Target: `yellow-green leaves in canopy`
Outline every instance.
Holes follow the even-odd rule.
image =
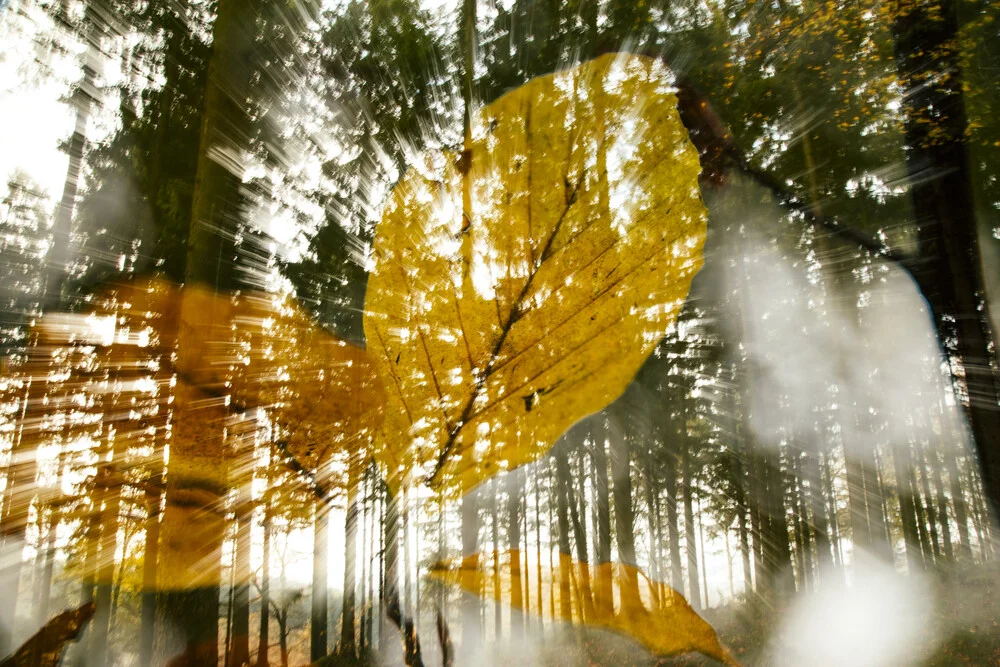
[[[382,456],[397,484],[408,475],[434,484],[467,489],[498,471],[535,460],[575,421],[606,406],[621,394],[678,312],[700,263],[706,219],[697,185],[698,157],[679,118],[666,71],[654,60],[637,56],[614,54],[530,82],[479,111],[473,119],[471,146],[460,154],[435,152],[405,174],[394,190],[376,233],[373,271],[367,288],[365,335],[387,395]]]

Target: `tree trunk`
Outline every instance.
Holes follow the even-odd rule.
[[[493,557],[493,589],[492,594],[494,601],[494,641],[499,642],[502,636],[501,584],[500,579],[500,558],[498,518],[498,501],[499,485],[497,479],[493,478],[490,483],[491,501],[491,530]]]
[[[329,605],[328,594],[328,557],[329,535],[328,531],[329,517],[325,503],[317,498],[314,502],[313,566],[311,588],[310,645],[310,657],[314,663],[328,654],[328,609]]]
[[[265,507],[263,522],[263,548],[261,581],[260,618],[258,647],[256,667],[267,667],[268,663],[269,643],[270,585],[270,555],[271,533],[271,521],[269,508]]]
[[[355,640],[356,577],[355,573],[356,565],[358,513],[358,487],[359,481],[355,472],[355,466],[349,462],[347,494],[347,506],[345,522],[345,542],[343,592],[343,602],[341,624],[341,633],[339,653],[343,655],[352,656],[356,655]]]
[[[57,509],[53,506],[49,510],[46,534],[46,547],[44,551],[44,565],[39,590],[39,602],[36,607],[35,622],[39,627],[43,626],[47,621],[50,613],[51,589],[56,548],[56,541],[59,516]]]
[[[573,619],[571,601],[571,582],[572,558],[570,545],[567,492],[567,481],[564,475],[568,477],[568,465],[565,459],[565,446],[566,442],[564,438],[554,449],[552,454],[548,459],[550,470],[554,460],[555,466],[559,560],[558,566],[559,576],[559,597],[560,613],[558,618],[571,624]]]
[[[604,412],[592,418],[592,437],[593,441],[592,460],[594,474],[595,500],[597,518],[596,527],[597,546],[596,553],[597,574],[596,595],[596,613],[602,618],[610,618],[613,612],[613,584],[611,558],[611,540],[609,480],[607,453],[606,431],[604,425]]]
[[[773,452],[764,463],[767,489],[766,493],[768,529],[763,546],[766,561],[770,564],[774,585],[773,592],[775,601],[785,600],[794,590],[794,582],[791,564],[791,553],[785,501],[784,475],[782,471],[780,452]]]
[[[610,454],[615,510],[615,530],[619,563],[630,568],[621,568],[619,578],[621,602],[621,612],[627,616],[636,613],[641,606],[636,570],[637,566],[634,542],[634,520],[633,516],[629,435],[626,431],[625,424],[622,423],[621,433],[612,437]]]
[[[664,468],[664,485],[667,496],[667,517],[670,560],[670,583],[672,588],[678,591],[684,591],[683,572],[680,548],[680,541],[677,502],[677,461],[672,455],[668,455]]]
[[[121,452],[121,447],[116,445],[115,425],[107,422],[104,426],[106,443],[97,471],[94,502],[95,508],[102,507],[100,514],[101,533],[98,563],[96,574],[95,612],[91,633],[91,663],[99,667],[105,667],[109,661],[108,650],[115,558],[118,534],[122,479],[117,469],[118,464],[117,457]],[[121,391],[117,391],[111,396],[110,415],[116,415],[121,401]]]
[[[687,557],[688,601],[696,611],[701,610],[701,594],[699,580],[699,568],[695,534],[693,496],[694,498],[694,484],[693,473],[690,458],[689,445],[686,433],[682,436],[685,442],[682,446],[681,457],[682,488],[684,507],[685,541],[685,550]]]
[[[93,105],[97,102],[92,95],[97,89],[97,72],[94,67],[99,47],[99,32],[98,19],[89,1],[84,6],[84,28],[87,47],[83,61],[83,77],[81,85],[73,94],[72,102],[76,109],[75,127],[68,146],[69,161],[61,200],[56,210],[52,230],[52,243],[46,263],[46,284],[43,311],[57,310],[62,306],[64,282],[69,270],[70,254],[70,241],[73,213],[76,205],[80,179],[82,172],[87,129]],[[68,1],[61,2],[63,18],[67,18]]]
[[[959,534],[960,558],[971,561],[972,555],[971,542],[969,534],[967,505],[958,468],[956,448],[953,442],[945,454],[945,464],[948,471],[950,490],[955,513],[956,522]]]
[[[831,455],[829,451],[824,454],[821,466],[823,478],[823,487],[826,497],[827,519],[831,532],[833,551],[836,566],[843,568],[843,563],[840,538],[839,520],[836,497],[832,479],[830,459]]]
[[[461,529],[463,570],[467,569],[470,574],[478,567],[478,490],[468,489],[462,500]],[[481,612],[481,599],[478,594],[471,592],[463,585],[462,602],[462,649],[466,656],[470,657],[474,648],[480,646],[481,638],[480,618]]]
[[[898,445],[893,448],[893,457],[900,513],[904,537],[906,557],[909,573],[916,573],[923,570],[923,563],[914,504],[910,485],[909,458],[907,451],[908,445]]]
[[[570,517],[574,535],[574,541],[576,549],[576,560],[580,564],[576,571],[580,573],[579,590],[579,596],[582,600],[581,613],[584,619],[594,619],[596,612],[594,605],[590,572],[585,517],[581,508],[585,505],[585,499],[581,496],[578,501],[574,493],[573,477],[567,462],[564,472],[564,482],[569,502]],[[578,446],[582,448],[586,435],[586,431],[582,431]]]
[[[920,485],[923,496],[931,549],[935,562],[940,562],[943,556],[939,538],[938,527],[939,517],[934,497],[931,492],[929,463],[926,448],[918,442],[916,444],[920,467]],[[943,524],[947,515],[941,514],[940,519]]]
[[[142,606],[140,632],[139,665],[152,665],[158,587],[157,574],[158,568],[161,504],[164,478],[163,474],[167,419],[165,417],[156,421],[154,436],[154,454],[152,460],[152,469],[146,483],[144,491],[146,511],[146,518],[142,578]],[[157,384],[161,391],[165,391],[170,379],[157,375]],[[159,407],[165,415],[167,411],[166,401]],[[164,358],[161,362],[161,370],[169,368]]]
[[[166,488],[166,502],[161,529],[160,578],[162,589],[158,607],[165,626],[170,628],[180,645],[169,648],[173,653],[188,652],[192,667],[216,667],[218,652],[218,608],[222,544],[225,533],[224,499],[228,482],[223,434],[228,415],[225,380],[208,355],[217,341],[229,341],[229,321],[213,321],[218,315],[208,305],[218,291],[228,292],[239,284],[234,268],[236,227],[241,215],[241,175],[235,174],[214,158],[221,142],[239,150],[252,134],[252,124],[245,102],[250,90],[252,75],[248,62],[253,51],[257,12],[252,0],[220,0],[213,28],[212,55],[209,61],[186,264],[186,285],[182,298],[175,368],[179,379],[174,396],[173,432]]]
[[[510,552],[511,602],[512,611],[511,616],[511,637],[515,642],[524,636],[525,626],[523,585],[521,575],[521,540],[519,511],[524,484],[525,475],[524,468],[519,468],[506,473],[507,507],[508,520],[507,529],[507,539]]]
[[[949,562],[954,562],[954,548],[952,540],[951,525],[948,515],[948,508],[942,472],[942,465],[936,449],[924,448],[925,462],[930,468],[933,479],[938,515],[941,527],[941,538],[943,546],[943,556]]]
[[[250,559],[252,510],[250,500],[249,480],[237,481],[238,487],[238,497],[236,509],[237,534],[233,558],[234,576],[232,602],[232,627],[229,662],[229,667],[243,667],[250,664],[249,638],[250,632],[249,616],[250,592]]]
[[[893,28],[895,59],[902,88],[911,92],[903,99],[910,191],[917,219],[919,253],[911,267],[942,334],[954,336],[955,348],[965,374],[953,376],[957,395],[970,397],[965,408],[982,467],[986,494],[995,512],[1000,506],[1000,385],[995,364],[995,346],[988,303],[984,298],[983,269],[965,139],[967,124],[960,57],[957,3],[953,0],[932,0],[907,4],[895,12]]]
[[[818,570],[821,574],[829,569],[833,563],[827,509],[824,501],[823,486],[822,482],[820,454],[809,452],[804,463],[808,487],[808,500],[812,515],[812,523],[814,530],[815,544]]]

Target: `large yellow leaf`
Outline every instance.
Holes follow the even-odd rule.
[[[694,611],[681,594],[665,584],[651,581],[637,568],[621,564],[606,564],[594,566],[576,561],[563,553],[557,573],[546,567],[541,568],[542,599],[547,602],[552,598],[553,604],[539,609],[528,596],[526,612],[557,621],[575,622],[619,632],[632,637],[654,653],[666,656],[696,651],[727,665],[739,664],[721,643],[712,627]],[[502,566],[494,570],[490,565],[497,556],[502,564],[524,557],[517,550],[478,556],[433,565],[427,576],[431,579],[458,586],[476,595],[496,596],[498,601],[510,604],[512,587],[524,587],[523,577],[510,577],[510,568]],[[610,589],[592,591],[583,582],[598,581],[606,577],[617,585]],[[527,569],[533,590],[538,584],[532,567]],[[639,597],[631,600],[629,590],[639,590]],[[499,587],[494,585],[497,570],[501,579]],[[613,607],[615,598],[619,600],[618,608]]]
[[[383,458],[394,484],[407,476],[428,480],[434,486],[468,489],[502,468],[512,468],[538,458],[573,422],[604,407],[620,395],[678,312],[700,263],[706,218],[697,184],[699,159],[676,112],[676,100],[662,67],[652,59],[629,55],[609,55],[569,70],[537,78],[480,111],[473,122],[471,148],[458,155],[438,151],[407,172],[395,188],[376,233],[373,268],[366,297],[365,334],[387,394]]]

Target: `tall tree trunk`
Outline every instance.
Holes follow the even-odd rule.
[[[943,548],[943,557],[949,562],[954,561],[954,549],[951,531],[951,524],[948,514],[948,507],[943,478],[941,461],[936,450],[931,448],[925,448],[924,452],[926,465],[931,469],[937,506],[937,512],[941,527],[941,537]]]
[[[68,146],[69,161],[61,199],[55,213],[52,231],[52,243],[46,262],[46,284],[43,311],[57,310],[62,306],[64,282],[69,271],[71,226],[82,172],[87,130],[92,109],[98,101],[93,96],[97,88],[97,72],[96,68],[100,46],[100,30],[97,16],[89,1],[84,4],[84,40],[87,46],[84,57],[82,83],[72,96],[72,103],[76,110],[75,127]],[[61,0],[62,19],[68,20],[69,0]]]
[[[945,464],[948,472],[950,491],[959,535],[960,557],[966,560],[971,560],[972,556],[971,542],[969,534],[967,505],[958,468],[956,446],[952,443],[945,453]]]
[[[668,455],[664,468],[664,485],[666,493],[668,534],[670,557],[670,583],[672,588],[679,592],[684,590],[682,563],[680,549],[679,521],[677,503],[677,461],[674,456]]]
[[[575,497],[573,479],[568,462],[563,472],[565,484],[569,502],[570,517],[574,535],[574,542],[576,549],[576,561],[581,564],[577,570],[580,574],[579,589],[579,596],[582,600],[581,611],[584,619],[594,619],[596,612],[594,605],[590,572],[585,517],[582,509],[585,505],[585,500],[581,493],[579,498]],[[583,430],[577,445],[582,448],[587,432]],[[585,423],[580,429],[585,429]]]
[[[968,125],[963,96],[963,81],[959,50],[958,3],[953,0],[923,0],[895,7],[893,28],[895,57],[902,88],[908,92],[903,101],[908,169],[911,178],[910,191],[917,219],[919,257],[912,263],[913,272],[938,324],[939,331],[954,336],[955,350],[962,363],[963,374],[953,376],[953,382],[966,390],[955,394],[969,396],[966,412],[982,467],[985,488],[994,512],[1000,507],[1000,384],[995,363],[995,339],[992,332],[989,305],[985,298],[982,264],[969,163],[965,143]]]
[[[567,491],[567,481],[563,473],[568,477],[568,465],[565,459],[565,446],[566,442],[564,438],[555,448],[548,460],[551,469],[553,462],[555,463],[557,518],[559,558],[558,568],[559,574],[559,598],[560,612],[558,618],[566,622],[572,623],[571,584],[572,557],[570,544]]]
[[[934,497],[931,492],[929,463],[925,446],[916,441],[917,454],[919,458],[920,486],[923,496],[930,544],[935,562],[939,562],[943,557],[939,539],[938,527],[939,517]],[[942,514],[941,518],[942,524],[946,518],[946,515]]]
[[[235,513],[237,531],[233,559],[234,575],[232,601],[232,628],[229,661],[229,667],[242,667],[250,663],[249,637],[250,633],[250,581],[251,575],[250,562],[252,509],[250,494],[250,480],[237,480],[238,497]]]
[[[160,370],[156,376],[156,385],[163,398],[159,399],[158,417],[154,422],[154,449],[149,476],[146,481],[144,491],[146,514],[142,578],[142,604],[140,628],[139,665],[152,665],[157,603],[161,505],[163,494],[165,455],[168,419],[167,398],[171,379],[168,375],[169,357],[172,352],[171,346],[160,350]]]
[[[39,603],[36,608],[35,623],[40,627],[46,623],[50,612],[51,596],[51,585],[52,581],[56,548],[57,529],[59,524],[59,515],[56,507],[52,506],[49,510],[46,533],[46,547],[44,551],[44,564],[39,591]]]
[[[370,558],[370,548],[371,532],[369,528],[369,496],[368,481],[369,475],[367,467],[362,475],[361,484],[361,501],[362,509],[361,516],[362,522],[361,551],[360,603],[361,615],[359,629],[359,641],[362,651],[369,646],[370,638],[368,627],[368,609],[371,603],[368,594],[368,582],[370,578],[370,573],[368,569]]]
[[[823,489],[826,497],[827,519],[831,532],[834,560],[837,567],[843,567],[843,563],[840,536],[838,508],[835,490],[833,484],[830,461],[831,454],[828,450],[824,455],[821,467],[823,478]]]
[[[794,590],[794,582],[791,564],[791,554],[789,533],[786,515],[784,477],[780,452],[771,452],[764,466],[767,487],[766,491],[768,528],[763,546],[765,558],[771,568],[774,585],[773,592],[776,601],[785,600]]]
[[[323,500],[315,499],[314,505],[313,561],[312,566],[310,632],[310,657],[314,663],[328,654],[328,621],[329,593],[328,579],[329,515]]]
[[[271,520],[269,508],[265,507],[263,522],[263,547],[260,594],[260,608],[258,648],[256,663],[256,667],[268,667],[269,640],[270,588],[270,556],[271,534]]]
[[[540,498],[540,466],[535,465],[534,486],[535,525],[536,539],[536,606],[538,618],[539,629],[540,635],[544,630],[544,624],[543,620],[544,613],[542,579],[541,521]]]
[[[98,563],[96,574],[95,612],[91,633],[91,663],[99,667],[105,667],[109,661],[108,647],[116,553],[118,534],[122,479],[117,458],[121,453],[122,447],[116,443],[115,425],[107,422],[104,427],[106,443],[98,468],[95,484],[95,508],[102,507],[100,514],[101,533]],[[116,416],[121,398],[120,387],[116,387],[109,413]]]
[[[815,452],[809,452],[804,463],[808,487],[808,500],[812,515],[818,571],[821,575],[832,566],[833,562],[829,532],[829,524],[826,504],[824,500],[820,454]]]
[[[684,504],[685,550],[687,559],[688,601],[696,611],[701,610],[701,594],[699,580],[699,569],[694,520],[694,485],[693,472],[690,459],[689,445],[685,433],[681,454],[682,491]]]
[[[909,573],[916,573],[923,570],[923,563],[914,504],[910,485],[909,458],[907,450],[908,445],[896,445],[893,449],[893,458],[897,488],[899,507],[904,537],[906,557]]]
[[[47,378],[51,362],[47,349],[48,343],[37,335],[29,349],[29,358],[24,370],[27,382],[18,425],[18,434],[11,451],[7,472],[3,515],[0,519],[0,559],[5,564],[0,569],[0,607],[0,654],[12,653],[16,647],[13,643],[19,598],[23,561],[23,551],[26,544],[29,510],[37,492],[35,481],[38,470],[38,448],[42,434],[39,426],[46,411]],[[93,563],[85,563],[85,568],[91,567]],[[88,577],[92,569],[85,569]],[[93,543],[96,550],[96,536]]]
[[[623,418],[621,432],[612,437],[610,454],[615,510],[615,530],[619,563],[630,568],[621,568],[619,577],[621,604],[621,612],[627,616],[636,613],[641,606],[636,571],[637,563],[634,541],[634,520],[633,516],[629,434],[627,434]]]
[[[524,484],[525,476],[524,468],[518,468],[507,473],[505,480],[506,484],[508,521],[507,528],[507,539],[510,553],[511,601],[512,612],[511,617],[511,638],[516,641],[523,637],[525,629],[524,600],[521,570],[521,540],[519,511]]]
[[[479,491],[469,488],[462,499],[461,516],[461,532],[463,568],[471,574],[478,566],[478,503]],[[466,656],[472,656],[471,651],[481,643],[480,617],[481,613],[481,599],[479,595],[468,591],[469,589],[463,586],[462,603],[462,646]]]
[[[341,624],[341,634],[339,651],[340,655],[356,656],[355,643],[355,627],[356,589],[357,585],[355,572],[356,566],[357,543],[358,507],[358,481],[355,463],[349,463],[347,494],[347,507],[345,521],[345,542],[344,561],[343,602]]]
[[[229,340],[229,321],[214,321],[217,316],[209,305],[218,291],[229,291],[239,284],[234,270],[236,225],[241,215],[241,174],[235,174],[214,157],[221,144],[240,151],[252,134],[252,122],[245,101],[252,87],[249,60],[254,48],[256,4],[253,0],[220,0],[213,28],[212,53],[208,66],[186,266],[186,285],[182,299],[175,369],[179,379],[175,392],[173,426],[161,536],[159,611],[166,627],[171,629],[178,644],[168,650],[188,653],[192,667],[216,667],[218,652],[218,609],[222,544],[225,533],[224,499],[228,482],[223,435],[228,416],[225,380],[209,356],[215,342]]]
[[[603,412],[592,418],[592,460],[594,475],[595,500],[597,518],[596,527],[597,546],[596,553],[597,574],[596,597],[596,613],[602,618],[610,618],[613,612],[613,587],[611,555],[610,490],[608,467],[606,433]]]
[[[871,489],[868,493],[868,503],[872,518],[871,522],[874,547],[874,553],[887,563],[893,563],[893,553],[890,530],[890,524],[887,497],[888,492],[884,480],[882,458],[877,447],[874,449],[871,465],[866,464],[865,470],[866,478],[866,488]]]
[[[702,578],[701,587],[704,595],[703,606],[709,608],[709,595],[707,579],[707,554],[704,545],[704,536],[703,515],[701,511],[700,500],[697,503],[698,528],[699,544],[699,549],[701,557],[701,574]]]
[[[493,613],[494,617],[494,641],[499,642],[502,636],[501,584],[500,579],[500,558],[498,516],[498,501],[499,485],[497,479],[493,478],[490,483],[491,505],[490,504],[493,560],[493,591],[491,591],[494,601]]]

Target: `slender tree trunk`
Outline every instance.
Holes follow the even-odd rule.
[[[769,561],[774,584],[775,601],[785,600],[794,590],[794,582],[791,564],[791,554],[788,525],[786,515],[784,476],[782,472],[780,452],[772,452],[771,461],[764,464],[767,488],[767,513],[769,529],[763,545],[765,559]]]
[[[366,469],[362,475],[361,484],[362,524],[361,547],[362,554],[361,563],[360,592],[360,602],[361,616],[359,628],[359,638],[362,651],[369,646],[370,638],[368,627],[368,610],[370,603],[368,595],[368,583],[370,576],[368,568],[370,557],[370,547],[371,533],[369,527],[369,509],[368,470]]]
[[[967,505],[958,467],[956,450],[954,444],[945,452],[945,462],[948,472],[950,489],[959,536],[960,558],[971,561],[972,555],[971,542],[969,534]]]
[[[161,507],[164,479],[163,475],[167,420],[165,416],[167,409],[166,400],[162,399],[158,409],[162,411],[164,417],[155,421],[154,444],[154,453],[151,464],[152,468],[144,489],[146,512],[146,519],[142,577],[142,606],[140,632],[139,665],[152,665],[156,615],[158,582],[157,577],[159,551]],[[157,383],[160,392],[168,391],[169,380],[164,373],[157,376]],[[167,370],[169,366],[161,353],[161,369]]]
[[[611,558],[610,490],[608,467],[606,435],[603,412],[592,419],[593,423],[592,434],[593,441],[592,460],[594,474],[595,500],[597,518],[596,527],[597,546],[596,553],[597,575],[596,596],[596,613],[602,618],[610,618],[613,612],[613,584]]]
[[[236,537],[233,564],[234,569],[232,603],[232,630],[229,660],[229,667],[242,667],[250,664],[249,638],[250,634],[250,581],[251,577],[250,562],[252,509],[250,495],[250,480],[238,480],[238,496],[236,510]]]
[[[263,522],[263,546],[261,580],[260,617],[258,647],[256,667],[267,667],[269,663],[269,617],[271,600],[270,595],[270,556],[271,534],[271,520],[269,508],[265,507]]]
[[[679,592],[684,591],[683,573],[680,549],[680,539],[678,519],[677,496],[677,460],[672,456],[668,456],[664,468],[664,485],[667,496],[667,517],[670,559],[670,582],[673,589]]]
[[[511,602],[512,609],[511,618],[511,638],[515,641],[523,637],[525,628],[523,585],[521,575],[521,540],[519,511],[525,476],[524,469],[520,468],[508,472],[505,479],[506,484],[508,521],[507,528],[507,539],[510,552]]]
[[[52,231],[52,243],[46,264],[46,293],[43,305],[43,311],[58,309],[62,304],[65,279],[68,274],[70,257],[70,241],[73,213],[76,205],[80,178],[82,173],[87,130],[92,109],[96,102],[93,95],[97,88],[97,72],[94,67],[100,42],[100,32],[97,17],[89,1],[84,4],[84,28],[87,47],[84,58],[82,83],[71,98],[76,110],[75,128],[68,147],[69,161],[61,199],[55,214]],[[61,0],[63,17],[67,18],[69,2]]]
[[[461,529],[463,568],[472,574],[478,566],[478,500],[479,495],[478,490],[468,489],[462,500]],[[480,617],[481,613],[481,599],[479,595],[469,592],[463,585],[462,604],[462,646],[466,656],[472,656],[471,650],[480,645],[481,637]]]
[[[493,589],[492,593],[494,601],[494,641],[499,642],[502,636],[502,620],[500,574],[500,558],[498,518],[498,503],[499,485],[497,479],[493,478],[490,483],[491,499],[491,530],[493,557]]]
[[[820,455],[819,453],[809,452],[805,461],[808,490],[808,500],[812,515],[814,530],[817,565],[820,576],[832,566],[833,562],[829,532],[829,524],[826,504],[824,500]]]
[[[914,504],[909,483],[910,475],[908,469],[909,458],[904,449],[909,445],[898,445],[893,448],[893,457],[900,513],[904,537],[906,557],[909,572],[914,573],[923,571],[923,561],[921,552]]]
[[[45,541],[46,547],[44,551],[44,562],[41,580],[39,588],[39,602],[36,607],[35,622],[39,627],[43,626],[48,619],[51,601],[51,585],[52,581],[56,548],[56,541],[59,516],[57,509],[53,506],[49,509]]]
[[[931,492],[929,467],[926,448],[918,442],[915,444],[920,465],[920,485],[923,496],[930,544],[935,562],[939,562],[943,557],[939,539],[938,526],[939,517],[934,497]],[[946,514],[940,516],[946,518]]]
[[[97,478],[95,482],[96,495],[95,506],[103,506],[100,515],[101,530],[100,547],[96,581],[95,612],[91,634],[91,663],[99,667],[104,667],[109,663],[108,645],[111,611],[115,558],[118,534],[122,479],[116,469],[118,462],[116,457],[120,454],[120,448],[116,449],[115,438],[112,425],[106,424],[106,433],[107,445],[98,468]],[[119,401],[121,394],[115,393],[113,410]]]
[[[540,501],[540,466],[536,465],[535,469],[534,482],[535,527],[536,535],[536,607],[538,615],[538,621],[540,633],[544,631],[544,623],[543,618],[544,612],[542,580],[541,520]]]
[[[18,436],[11,451],[6,480],[7,484],[4,495],[4,513],[0,520],[0,557],[5,565],[0,570],[0,609],[0,654],[6,655],[15,651],[14,639],[23,563],[23,554],[28,526],[28,512],[37,491],[35,483],[38,469],[38,447],[41,434],[39,425],[45,412],[46,378],[49,372],[50,360],[45,352],[46,341],[35,338],[25,370],[28,383],[18,425]],[[89,568],[93,563],[85,563]],[[89,576],[90,569],[85,569]]]
[[[554,461],[555,467],[559,560],[559,596],[560,614],[558,618],[571,624],[573,619],[571,600],[571,579],[572,559],[569,532],[567,489],[567,481],[563,475],[565,467],[565,475],[568,476],[568,466],[565,459],[565,448],[566,440],[564,439],[554,448],[555,450],[548,460],[551,469]]]
[[[573,572],[579,572],[580,577],[579,586],[579,596],[582,600],[581,611],[584,619],[594,619],[596,612],[593,597],[589,560],[584,509],[585,501],[581,493],[579,499],[575,497],[573,479],[567,462],[564,481],[569,499],[570,518],[572,524],[576,549],[576,559],[579,565]],[[584,441],[582,437],[578,444],[582,447]]]
[[[888,493],[884,480],[882,458],[877,447],[873,454],[873,461],[870,467],[866,465],[866,475],[870,475],[871,479],[865,482],[872,490],[869,494],[869,506],[872,517],[873,535],[875,552],[885,563],[893,563],[893,553],[887,497]]]
[[[949,562],[953,562],[955,558],[951,529],[951,523],[948,516],[948,507],[943,478],[941,461],[936,450],[929,448],[924,448],[925,460],[931,470],[936,498],[938,516],[941,527],[941,538],[943,546],[943,557]]]
[[[357,584],[355,575],[357,546],[358,504],[358,481],[354,463],[349,463],[347,494],[347,506],[345,522],[345,546],[344,559],[343,602],[340,645],[339,653],[343,655],[352,656],[356,655],[355,644],[355,624],[356,592]]]
[[[681,459],[682,488],[684,507],[685,541],[685,550],[687,557],[688,601],[696,611],[701,610],[701,594],[699,580],[699,570],[695,531],[693,498],[694,494],[694,482],[687,436],[683,435],[685,441],[682,446]]]
[[[310,635],[310,656],[312,661],[318,661],[328,653],[328,617],[329,597],[328,575],[329,515],[323,500],[315,499],[314,506],[313,561],[312,565]]]
[[[641,606],[637,577],[633,568],[637,568],[634,540],[634,521],[632,504],[631,468],[630,461],[631,457],[629,437],[623,422],[621,432],[612,438],[610,454],[615,508],[615,530],[619,563],[630,568],[621,568],[619,578],[621,602],[621,612],[627,616],[636,613]]]
[[[701,561],[702,589],[704,596],[704,600],[703,604],[704,608],[710,607],[709,599],[709,595],[707,579],[707,553],[704,546],[704,533],[703,518],[699,499],[697,509],[698,521],[699,549],[701,556]]]

